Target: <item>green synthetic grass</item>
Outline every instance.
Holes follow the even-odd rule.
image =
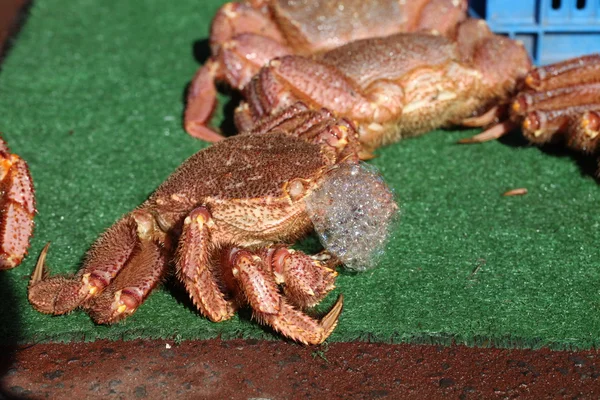
[[[0,128],[13,150],[28,161],[37,191],[38,215],[30,255],[19,268],[0,274],[0,336],[2,341],[75,340],[153,338],[183,339],[221,337],[278,337],[251,321],[248,311],[226,323],[214,324],[197,314],[183,292],[168,285],[155,291],[134,316],[112,327],[97,326],[81,311],[57,318],[37,313],[27,304],[26,281],[45,242],[52,241],[48,262],[54,273],[74,273],[94,238],[120,216],[140,203],[179,163],[205,145],[184,133],[181,123],[186,86],[207,53],[208,23],[222,1],[123,1],[67,0],[35,2],[30,16],[0,71]],[[455,145],[456,140],[475,131],[451,132],[438,131],[379,150],[373,164],[378,166],[400,200],[402,216],[399,227],[379,268],[362,274],[341,273],[336,293],[345,293],[345,309],[331,340],[399,341],[536,347],[587,348],[598,345],[600,333],[599,190],[586,160],[517,143],[498,142],[469,146]],[[501,193],[515,187],[529,188],[528,196],[504,198]],[[330,295],[323,307],[331,306],[336,294]]]

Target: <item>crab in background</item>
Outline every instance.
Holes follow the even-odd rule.
[[[132,314],[167,273],[171,264],[175,265],[176,275],[201,313],[213,322],[230,319],[239,307],[249,304],[256,319],[294,340],[309,344],[318,344],[325,340],[336,326],[342,307],[342,296],[320,321],[302,311],[319,303],[334,287],[336,272],[334,268],[344,255],[325,252],[312,256],[288,248],[289,244],[311,231],[313,225],[307,205],[311,197],[333,180],[348,179],[351,184],[359,180],[356,132],[350,122],[335,118],[326,110],[315,111],[297,103],[276,116],[262,120],[252,132],[234,136],[198,152],[181,165],[143,204],[119,220],[102,235],[90,249],[83,266],[75,275],[48,277],[45,265],[47,246],[41,255],[29,284],[29,301],[39,312],[61,315],[80,307],[87,311],[95,322],[103,324],[114,323]],[[358,198],[356,203],[342,212],[362,230],[351,232],[372,246],[367,219],[375,217],[373,228],[377,234],[393,217],[397,208],[391,193],[380,179],[362,179],[361,183],[374,206],[370,213],[360,206],[369,198]],[[327,211],[320,207],[318,215]],[[329,227],[336,230],[337,222]]]
[[[216,92],[215,81],[225,82],[233,88],[241,91],[258,71],[272,59],[288,55],[316,55],[332,49],[361,39],[386,36],[401,32],[427,31],[453,37],[458,24],[466,19],[467,0],[417,0],[409,1],[387,0],[370,1],[356,0],[315,0],[310,2],[290,0],[249,0],[240,2],[227,3],[219,9],[211,24],[210,41],[212,56],[196,73],[190,86],[184,120],[185,129],[191,135],[211,142],[224,138],[207,126],[216,104]]]
[[[36,212],[35,203],[34,189],[28,167],[25,161],[17,155],[11,153],[5,141],[0,136],[0,270],[10,269],[19,265],[27,253],[30,238],[33,232],[34,216]]]
[[[238,129],[248,129],[263,117],[279,111],[300,99],[315,108],[326,107],[340,117],[348,118],[356,125],[363,150],[367,154],[380,146],[439,128],[453,125],[482,126],[492,121],[499,104],[506,102],[516,91],[521,80],[531,68],[530,59],[521,43],[492,33],[484,20],[469,19],[458,25],[454,39],[428,33],[401,33],[385,37],[359,40],[310,58],[293,55],[270,60],[244,89],[244,102],[236,109],[235,118]]]
[[[462,140],[461,143],[479,143],[498,138],[519,127],[525,138],[533,144],[540,145],[552,142],[563,142],[570,148],[591,154],[597,154],[600,149],[600,53],[571,59],[531,70],[523,80],[523,89],[515,96],[509,109],[509,115],[506,120],[471,138]]]

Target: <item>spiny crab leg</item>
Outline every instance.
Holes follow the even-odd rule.
[[[88,252],[84,265],[74,276],[60,276],[48,277],[47,267],[45,265],[45,259],[50,245],[46,245],[40,256],[30,281],[28,291],[29,300],[35,309],[41,312],[51,314],[63,314],[73,310],[101,293],[125,266],[138,246],[138,242],[136,221],[131,215],[127,215],[116,223],[103,234]]]
[[[320,344],[327,338],[336,327],[343,305],[343,295],[340,296],[330,311],[319,321],[312,318],[290,305],[279,292],[278,287],[273,275],[260,257],[248,251],[234,248],[230,252],[229,257],[234,277],[239,284],[240,288],[254,312],[255,318],[269,325],[287,337],[305,344]]]
[[[204,207],[198,207],[186,217],[178,251],[177,273],[194,303],[202,313],[213,322],[218,322],[226,320],[232,317],[235,311],[233,303],[227,300],[221,290],[210,267],[209,255],[210,229],[214,224],[209,211]]]
[[[29,240],[33,230],[33,219],[36,212],[35,205],[33,184],[25,161],[15,154],[11,154],[5,142],[0,137],[0,270],[13,268],[20,264],[27,252],[29,245]]]
[[[273,247],[268,249],[262,257],[265,265],[271,265],[276,283],[282,285],[287,300],[293,305],[302,308],[312,307],[319,303],[329,292],[335,288],[335,280],[338,274],[333,268],[341,262],[336,259],[332,262],[328,262],[334,257],[323,254],[315,256],[309,256],[301,252],[283,247]]]

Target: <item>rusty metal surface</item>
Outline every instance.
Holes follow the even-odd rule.
[[[437,346],[354,343],[333,343],[328,346],[308,347],[281,341],[210,340],[177,343],[161,340],[127,342],[98,341],[93,343],[39,344],[19,348],[2,361],[1,393],[8,398],[44,399],[91,398],[132,398],[281,399],[311,398],[345,399],[401,398],[406,399],[441,398],[478,399],[532,398],[600,398],[600,354],[596,351],[572,352],[468,348],[463,346],[441,347]],[[3,348],[2,354],[11,354],[10,349]]]

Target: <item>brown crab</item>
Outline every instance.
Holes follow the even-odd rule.
[[[5,141],[0,137],[0,270],[9,269],[18,266],[26,254],[29,246],[29,240],[33,230],[33,219],[36,212],[35,206],[34,189],[30,174],[26,162],[17,155],[11,153]]]
[[[491,32],[484,21],[471,19],[460,24],[454,39],[426,33],[402,33],[381,38],[359,40],[337,48],[312,58],[293,55],[274,59],[257,74],[244,90],[245,101],[236,111],[236,123],[239,129],[248,129],[258,120],[300,100],[315,108],[326,107],[337,115],[353,121],[357,127],[361,144],[368,152],[382,145],[394,142],[404,137],[417,135],[440,127],[459,124],[471,126],[483,125],[488,123],[498,103],[504,102],[514,94],[517,84],[530,69],[530,60],[522,44]]]
[[[92,247],[82,268],[73,276],[47,277],[44,264],[47,247],[43,252],[30,281],[29,300],[36,309],[44,313],[63,314],[81,306],[98,323],[113,323],[133,313],[166,274],[169,263],[175,263],[176,274],[200,312],[213,322],[230,319],[238,307],[249,304],[257,320],[272,327],[286,336],[303,343],[316,344],[325,340],[336,326],[342,307],[342,296],[320,321],[300,311],[319,303],[334,287],[338,259],[326,251],[314,257],[289,249],[286,245],[309,232],[313,226],[306,208],[307,199],[340,171],[358,163],[356,134],[351,124],[335,118],[327,111],[312,111],[298,103],[274,117],[263,120],[254,131],[227,139],[197,153],[180,166],[140,207],[126,215],[105,232]],[[390,193],[381,182],[372,187],[379,208],[388,209],[391,217],[396,206]]]
[[[294,54],[307,56],[320,53],[360,39],[387,36],[399,32],[432,31],[453,37],[458,23],[466,19],[467,0],[415,0],[411,1],[393,0],[366,1],[362,0],[315,0],[311,1],[283,0],[248,0],[248,1],[228,3],[219,9],[211,25],[210,44],[212,55],[206,64],[198,70],[190,87],[184,121],[185,128],[190,135],[206,140],[215,141],[223,138],[205,125],[209,122],[216,103],[215,80],[224,82],[240,91],[260,69],[264,65],[273,58]]]
[[[461,143],[478,143],[498,138],[519,127],[527,140],[539,145],[551,142],[565,142],[570,148],[588,153],[598,153],[600,149],[600,54],[592,54],[537,68],[528,73],[523,82],[525,87],[515,97],[509,109],[510,118],[471,138],[462,140]]]

